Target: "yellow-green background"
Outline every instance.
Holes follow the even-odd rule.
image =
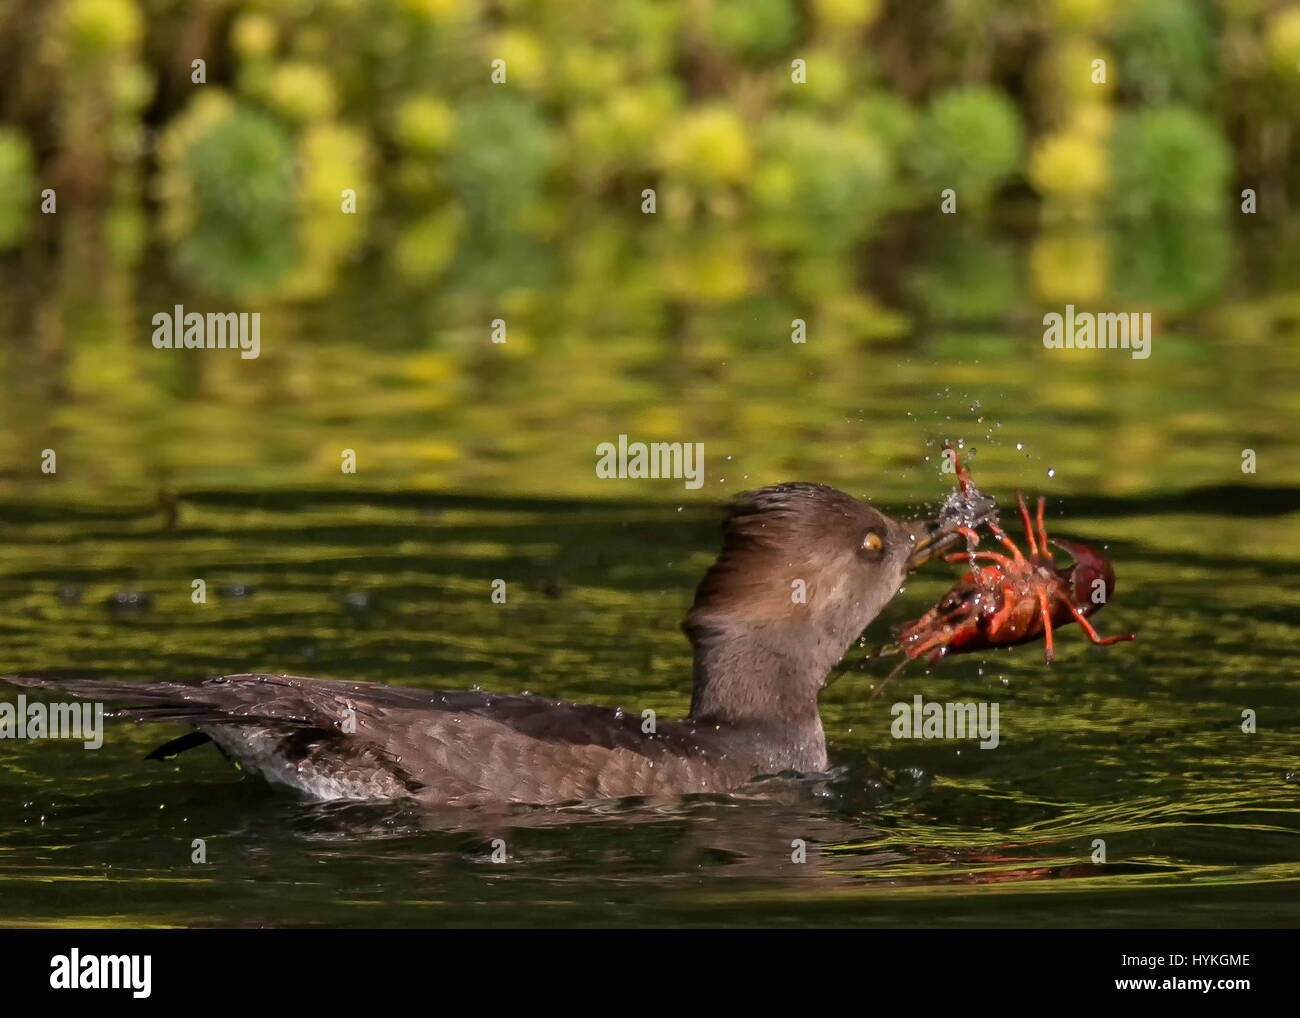
[[[34,741],[0,747],[0,921],[25,924],[444,924],[1295,925],[1298,909],[1296,776],[1300,349],[1300,7],[1261,0],[997,3],[716,0],[601,2],[54,0],[0,9],[0,670],[164,678],[261,668],[440,687],[526,691],[678,716],[688,708],[690,652],[677,627],[717,541],[711,501],[747,486],[797,478],[835,483],[904,514],[943,497],[938,443],[963,441],[981,486],[1007,505],[1016,486],[1051,495],[1049,527],[1105,548],[1120,577],[1102,632],[1138,631],[1137,642],[1093,651],[1070,626],[1049,669],[1036,645],[915,669],[898,696],[1001,701],[1001,747],[891,741],[887,697],[865,704],[887,662],[859,662],[824,695],[835,794],[572,810],[499,819],[285,803],[204,750],[162,767],[138,759],[167,733],[120,726],[99,753]],[[174,306],[261,313],[261,358],[153,349],[151,318]],[[706,485],[597,479],[594,448],[618,437],[705,443]],[[1064,308],[1153,313],[1153,355],[1043,349],[1041,317]],[[942,566],[910,582],[866,642],[932,604],[953,578]],[[490,868],[487,838],[505,826],[517,866]],[[813,865],[791,869],[791,839],[807,838]],[[209,867],[188,863],[192,837],[209,838]],[[489,601],[492,579],[507,579],[508,606]],[[957,215],[939,213],[944,187],[957,190]],[[358,474],[340,473],[343,448],[357,450]],[[339,212],[342,189],[357,191],[357,215]],[[194,577],[209,583],[207,604],[190,601]],[[807,343],[790,343],[793,318],[807,321]],[[1091,863],[1094,839],[1108,842],[1107,866]]]

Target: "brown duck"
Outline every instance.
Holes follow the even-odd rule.
[[[838,489],[807,483],[787,483],[740,495],[727,509],[721,554],[700,583],[684,629],[694,649],[694,685],[690,715],[646,733],[640,714],[534,696],[428,690],[270,674],[233,674],[192,682],[133,682],[3,677],[12,685],[122,704],[116,716],[143,722],[184,722],[198,729],[149,754],[161,759],[210,740],[243,768],[317,799],[413,798],[429,804],[543,803],[734,790],[755,777],[785,772],[818,773],[829,767],[817,699],[834,665],[898,590],[908,572],[960,541],[956,527],[976,521],[970,508],[929,521],[900,523]]]

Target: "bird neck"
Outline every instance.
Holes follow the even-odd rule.
[[[831,668],[847,648],[838,640],[829,640],[829,634],[810,643],[806,624],[791,632],[790,627],[777,624],[757,627],[696,629],[691,635],[694,648],[694,686],[690,718],[694,721],[750,730],[752,735],[779,750],[775,770],[823,771],[827,765],[824,733],[817,700]]]

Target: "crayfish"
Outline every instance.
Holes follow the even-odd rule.
[[[980,539],[974,528],[958,528],[968,541],[970,550],[945,555],[945,561],[967,563],[971,567],[937,604],[922,617],[901,627],[896,636],[905,658],[884,682],[894,677],[906,662],[927,654],[932,664],[946,655],[1024,643],[1045,636],[1047,662],[1054,661],[1053,627],[1076,621],[1094,644],[1107,645],[1135,639],[1134,633],[1102,637],[1087,619],[1107,602],[1115,589],[1115,572],[1107,559],[1085,544],[1048,537],[1044,524],[1045,496],[1037,499],[1036,530],[1022,493],[1017,491],[1017,502],[1029,550],[1026,556],[994,520],[986,523],[994,538],[1006,549],[1006,553],[974,550]],[[950,446],[944,446],[956,468],[964,501],[969,499],[974,486]],[[1067,568],[1057,568],[1050,549],[1054,547],[1068,554],[1074,562]]]

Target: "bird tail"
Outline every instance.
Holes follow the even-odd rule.
[[[219,720],[222,710],[212,697],[203,695],[203,684],[176,682],[129,682],[117,680],[82,679],[58,679],[13,675],[0,675],[0,682],[20,688],[46,691],[73,696],[77,698],[123,704],[120,709],[109,712],[109,716],[127,720],[164,722],[173,721],[190,723]]]
[[[140,721],[170,721],[197,723],[202,713],[192,701],[196,685],[171,682],[144,683],[85,679],[51,679],[27,676],[2,675],[0,682],[20,688],[46,691],[99,701],[118,701],[134,705],[108,713],[110,717]],[[146,759],[164,760],[211,741],[211,737],[201,731],[194,731],[163,744],[146,755]]]

